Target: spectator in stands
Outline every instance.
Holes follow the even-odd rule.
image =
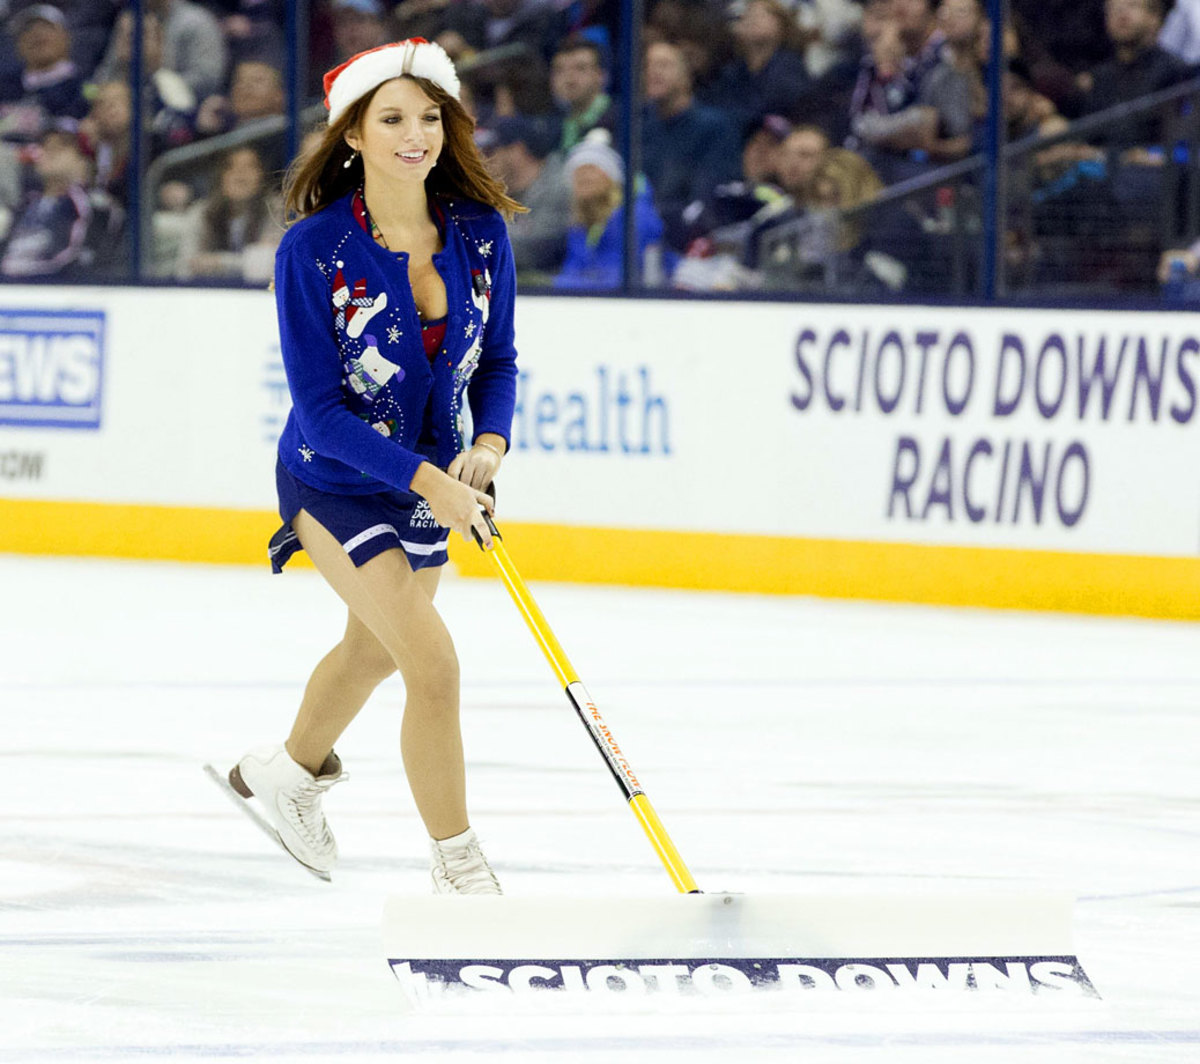
[[[845,148],[830,147],[824,152],[808,185],[810,202],[814,206],[827,209],[847,210],[874,200],[884,188],[882,181],[862,156]],[[845,230],[844,239],[856,243],[861,230],[861,225],[854,225]]]
[[[791,201],[778,185],[780,146],[792,132],[792,126],[780,116],[768,116],[743,147],[741,180],[720,184],[703,204],[689,206],[685,213],[688,235],[687,253],[674,270],[672,280],[675,287],[695,291],[754,289],[759,286],[759,280],[747,266],[752,257],[749,250],[760,219],[765,220],[788,207]]]
[[[779,176],[784,198],[765,207],[754,217],[746,252],[747,263],[760,272],[769,288],[787,288],[806,285],[823,277],[827,262],[836,251],[837,239],[836,222],[830,211],[822,208],[817,197],[817,180],[831,149],[825,132],[816,126],[800,126],[789,135],[781,147],[779,157]]]
[[[553,284],[558,288],[606,290],[618,287],[622,278],[625,206],[622,201],[624,165],[620,155],[610,146],[605,131],[595,130],[567,156],[566,170],[571,183],[575,223],[568,229],[565,261]],[[637,253],[643,280],[651,285],[662,282],[661,247],[663,226],[647,193],[638,194],[634,206]]]
[[[218,20],[207,8],[193,0],[145,0],[146,10],[157,14],[162,21],[163,37],[163,65],[181,75],[198,100],[218,91],[224,86],[228,62],[228,47]]]
[[[333,0],[329,7],[333,25],[333,36],[336,62],[340,62],[352,56],[390,42],[393,38],[388,27],[384,5],[376,0]]]
[[[552,94],[564,113],[559,149],[567,153],[593,128],[602,128],[613,134],[616,126],[616,109],[611,98],[605,91],[608,77],[601,48],[589,38],[576,36],[565,39],[555,52],[550,69]]]
[[[1080,97],[1075,77],[1110,57],[1111,46],[1104,29],[1104,0],[1010,0],[1013,18],[1020,44],[1020,56],[1028,63],[1034,90],[1047,97],[1068,117],[1077,117]]]
[[[806,69],[811,79],[815,81],[829,75],[836,67],[853,62],[855,58],[852,46],[861,22],[862,14],[861,4],[850,0],[801,0],[795,7],[797,20],[805,40],[804,55]]]
[[[144,12],[157,18],[161,34],[161,67],[178,75],[187,86],[192,97],[199,100],[224,88],[228,49],[217,18],[204,7],[192,0],[145,0]],[[131,45],[132,13],[127,9],[117,21],[109,46],[96,74],[96,80],[114,80],[127,71]]]
[[[780,146],[792,130],[791,124],[780,115],[767,115],[751,133],[743,145],[742,156],[742,177],[745,182],[778,184],[778,159]]]
[[[195,245],[197,221],[190,209],[195,201],[194,191],[188,183],[180,180],[171,180],[163,183],[158,190],[157,203],[152,218],[149,275],[156,278],[177,279],[186,246],[190,255]]]
[[[779,187],[790,197],[794,205],[801,208],[812,205],[815,178],[825,160],[830,148],[829,140],[823,130],[816,126],[806,125],[795,128],[781,143],[776,162]]]
[[[489,165],[495,175],[505,183],[508,194],[529,209],[529,213],[516,215],[509,223],[509,234],[519,280],[529,283],[547,283],[562,264],[565,252],[566,234],[571,221],[572,189],[565,172],[563,159],[554,149],[557,139],[554,125],[546,119],[518,116],[497,120],[486,133],[484,145]]]
[[[90,165],[80,145],[77,130],[69,120],[61,120],[41,137],[34,167],[41,186],[18,216],[12,228],[0,262],[0,274],[9,279],[55,277],[64,281],[77,279],[84,275],[91,260],[87,240],[92,211],[86,189],[90,176]]]
[[[540,55],[522,49],[522,54],[507,56],[494,52],[490,54],[497,57],[491,61],[478,62],[471,70],[471,82],[477,93],[476,106],[484,116],[542,115],[556,119],[558,111],[552,94],[549,67]],[[481,53],[480,60],[489,53]]]
[[[703,104],[714,105],[712,94],[717,91],[721,72],[736,59],[735,43],[730,28],[730,21],[719,5],[688,0],[658,0],[653,6],[643,35],[644,47],[663,40],[677,44],[684,52],[691,75],[696,96]]]
[[[207,97],[200,105],[195,122],[197,132],[205,136],[224,133],[257,119],[283,115],[285,111],[285,96],[282,72],[276,67],[258,60],[245,60],[235,66],[228,96],[219,94]]]
[[[25,165],[23,158],[26,149],[21,146],[0,141],[0,244],[4,240],[11,228],[17,211],[22,204],[26,189]]]
[[[769,113],[790,115],[799,103],[809,85],[809,78],[802,53],[803,48],[798,28],[787,10],[779,0],[748,0],[732,25],[738,57],[722,71],[711,97],[714,103],[738,117],[741,125],[739,136]]]
[[[219,278],[263,282],[271,277],[273,252],[283,234],[282,211],[279,194],[268,181],[263,161],[253,147],[239,147],[231,150],[223,160],[216,190],[193,208],[194,230],[182,249],[179,275],[184,278]]]
[[[107,45],[113,24],[118,12],[125,4],[127,0],[58,0],[52,5],[61,12],[70,31],[71,41],[71,58],[75,63],[80,76],[86,81],[91,77]],[[9,34],[0,35],[0,82],[20,73],[20,62],[12,39],[13,23],[31,7],[38,6],[26,0],[15,0],[15,2],[0,3],[0,17],[10,17]]]
[[[83,78],[71,57],[71,37],[63,12],[51,4],[36,4],[22,10],[11,20],[10,27],[21,63],[20,74],[0,86],[0,103],[4,104],[4,135],[23,139],[40,134],[49,119],[64,117],[80,120],[89,110],[83,91]]]
[[[391,18],[394,39],[404,39],[419,36],[437,43],[448,53],[456,64],[462,59],[471,56],[471,48],[456,31],[445,31],[447,9],[454,0],[405,0],[393,8]]]
[[[1016,140],[1032,135],[1048,137],[1069,130],[1069,121],[1058,112],[1052,101],[1034,90],[1031,71],[1021,59],[1010,59],[1005,74],[1004,100],[1008,140]],[[1035,186],[1058,176],[1068,167],[1081,163],[1097,163],[1103,159],[1103,152],[1096,148],[1076,141],[1064,141],[1038,151],[1034,159],[1033,177]],[[1010,170],[1010,179],[1016,175]]]
[[[122,81],[111,81],[95,86],[90,113],[80,125],[80,130],[90,149],[94,162],[93,187],[102,189],[123,205],[127,200],[127,169],[131,144],[132,100],[129,83]]]
[[[1163,299],[1170,303],[1183,303],[1194,304],[1200,301],[1200,239],[1186,247],[1173,248],[1163,252],[1159,263],[1157,276],[1162,288]]]
[[[973,126],[973,138],[977,140],[988,111],[988,95],[985,81],[988,58],[985,50],[991,38],[984,31],[990,28],[982,0],[942,0],[937,9],[938,24],[946,39],[945,54],[947,62],[965,78],[968,85],[970,110]]]
[[[864,14],[864,35],[868,35],[870,50],[859,76],[851,106],[853,137],[847,146],[860,149],[885,181],[895,181],[928,168],[929,164],[963,157],[969,152],[972,126],[969,83],[947,58],[945,35],[938,29],[932,0],[868,0]]]
[[[277,68],[256,59],[239,62],[235,68],[228,96],[211,96],[200,105],[195,121],[196,132],[201,136],[221,134],[244,128],[265,119],[282,117],[285,113],[285,96],[282,72]],[[254,142],[271,174],[282,172],[288,164],[286,130],[280,129],[270,132],[259,130]]]
[[[1181,60],[1191,67],[1200,66],[1200,0],[1176,0],[1174,7],[1168,13],[1159,36],[1158,42],[1161,47]]]
[[[164,26],[158,15],[148,11],[143,16],[143,72],[146,83],[147,126],[153,155],[190,142],[194,137],[194,123],[197,99],[190,86],[180,73],[166,65]],[[103,80],[129,82],[133,40],[133,12],[128,10],[119,16],[102,70],[107,72]]]
[[[444,31],[457,33],[476,52],[507,45],[524,45],[530,52],[549,64],[567,25],[567,18],[557,5],[539,0],[483,0],[479,3],[452,3],[447,10]]]
[[[1085,93],[1084,112],[1089,114],[1105,110],[1178,83],[1187,77],[1188,69],[1182,60],[1164,50],[1157,42],[1163,23],[1166,0],[1105,0],[1105,25],[1114,50],[1113,57],[1080,77],[1080,85]],[[1124,162],[1153,164],[1162,160],[1146,153],[1148,149],[1161,146],[1161,115],[1148,113],[1116,123],[1097,140],[1107,147],[1124,153]]]
[[[751,266],[758,266],[758,251],[762,236],[774,228],[802,217],[815,205],[815,180],[830,149],[829,139],[821,128],[810,125],[796,127],[780,145],[777,160],[778,186],[784,196],[770,202],[753,217],[754,225],[747,244],[747,263]]]
[[[691,75],[680,47],[664,41],[649,45],[645,61],[645,96],[648,106],[643,120],[642,139],[642,168],[650,182],[658,212],[666,228],[668,246],[680,252],[687,246],[683,213],[690,203],[706,199],[718,184],[738,178],[739,142],[730,119],[721,111],[694,102]]]
[[[255,60],[283,69],[286,63],[286,46],[283,33],[286,0],[236,0],[224,6],[234,9],[220,19],[221,30],[229,46],[230,63],[235,68],[241,62]]]

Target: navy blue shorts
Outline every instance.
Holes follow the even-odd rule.
[[[302,547],[291,523],[302,508],[338,540],[357,568],[387,549],[403,548],[413,570],[442,565],[447,561],[448,530],[437,523],[426,501],[418,495],[396,491],[359,495],[331,494],[312,487],[296,478],[277,460],[276,477],[280,515],[285,524],[271,537],[268,550],[273,572],[280,573],[287,562]]]

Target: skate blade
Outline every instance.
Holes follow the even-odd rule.
[[[207,763],[202,766],[204,771],[230,799],[262,832],[268,836],[297,864],[316,877],[326,882],[332,882],[330,873],[313,868],[296,858],[284,844],[278,832],[269,821],[231,786],[227,777]]]

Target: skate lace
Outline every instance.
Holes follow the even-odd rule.
[[[458,893],[476,893],[478,887],[487,887],[500,890],[498,880],[482,852],[479,844],[476,840],[471,842],[465,847],[447,848],[437,847],[440,869]]]
[[[305,780],[297,784],[284,798],[293,825],[309,845],[325,847],[332,845],[332,836],[320,807],[321,799],[329,784],[323,786],[314,781]]]

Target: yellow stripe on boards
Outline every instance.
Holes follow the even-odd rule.
[[[905,602],[1142,616],[1200,620],[1200,559],[943,546],[706,533],[587,528],[501,521],[504,542],[525,579],[809,595]],[[0,498],[0,552],[172,560],[215,563],[266,565],[266,542],[279,523],[272,512]],[[451,536],[451,558],[463,575],[494,578],[491,563],[475,545]],[[301,552],[291,564],[310,564]]]
[[[268,565],[267,542],[280,524],[279,515],[266,511],[6,499],[0,498],[0,551],[20,553],[186,561],[191,562]],[[305,555],[297,555],[296,561],[310,565]]]
[[[1200,620],[1200,558],[1178,558],[707,533],[585,528],[540,524],[500,523],[506,545],[527,580],[552,580],[821,596],[948,605],[1060,611]],[[464,575],[483,576],[490,570],[479,551],[451,537],[451,557]]]

